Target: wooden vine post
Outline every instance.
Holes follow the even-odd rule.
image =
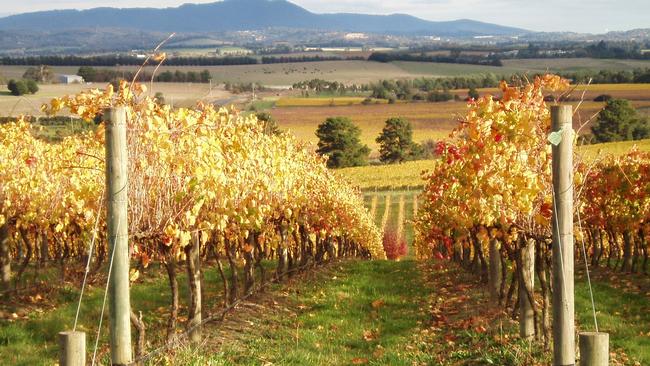
[[[129,269],[128,226],[127,215],[128,193],[127,189],[128,181],[127,118],[125,108],[109,108],[104,111],[105,127],[107,206],[107,219],[108,237],[112,266],[109,281],[110,339],[112,365],[119,366],[128,365],[132,363],[130,315]]]
[[[59,366],[86,366],[86,336],[85,332],[73,331],[67,332],[59,332]]]
[[[562,366],[575,365],[574,280],[573,206],[573,146],[572,105],[560,105],[551,107],[552,131],[550,138],[552,145],[552,167],[553,197],[554,207],[552,220],[553,282],[553,332],[554,366]]]

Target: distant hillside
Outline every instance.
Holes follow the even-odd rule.
[[[186,4],[176,8],[157,9],[153,8],[132,8],[128,9],[100,8],[80,11],[76,10],[62,10],[38,12],[15,15],[0,19],[0,30],[59,31],[70,29],[125,28],[153,32],[217,32],[243,30],[260,30],[274,27],[396,34],[417,34],[447,36],[476,36],[485,35],[506,36],[527,33],[525,30],[469,20],[462,20],[439,22],[428,21],[404,14],[380,15],[351,14],[347,13],[327,14],[316,14],[285,0],[225,0],[219,2],[204,4]]]

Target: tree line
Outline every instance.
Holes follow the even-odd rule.
[[[500,58],[515,58],[519,59],[538,58],[587,58],[610,59],[631,59],[650,60],[650,54],[642,51],[650,46],[650,42],[645,44],[632,41],[601,41],[597,43],[585,45],[581,43],[577,45],[559,45],[552,43],[530,43],[527,48],[518,50],[517,55],[500,52],[495,55]]]
[[[499,58],[493,57],[471,56],[453,52],[449,56],[443,55],[428,55],[425,53],[416,54],[396,52],[373,52],[367,60],[385,63],[396,61],[423,62],[436,63],[444,63],[467,64],[491,66],[499,67],[504,66]]]
[[[186,57],[170,57],[165,60],[165,65],[174,66],[220,66],[288,63],[311,62],[330,61],[353,60],[364,60],[364,58],[355,56],[351,57],[326,56],[316,55],[303,55],[301,56],[265,56],[260,58],[248,56],[237,56],[215,57],[206,56]],[[63,66],[87,66],[104,67],[125,65],[126,66],[137,66],[142,65],[145,60],[141,57],[128,55],[75,56],[68,55],[64,56],[48,55],[40,56],[18,57],[9,57],[7,56],[0,58],[0,65],[24,65],[35,66],[40,65]]]
[[[362,86],[360,90],[371,90],[371,97],[382,99],[413,100],[443,101],[455,98],[448,90],[465,89],[492,88],[499,86],[501,80],[506,80],[517,84],[541,75],[537,74],[524,74],[500,75],[489,73],[484,75],[437,78],[423,78],[408,80],[383,80]],[[612,84],[635,83],[650,83],[650,68],[638,68],[633,70],[587,70],[558,73],[562,77],[568,79],[577,84]]]
[[[146,81],[153,80],[157,82],[183,82],[206,83],[210,82],[211,76],[210,71],[206,69],[202,71],[183,71],[179,70],[171,71],[164,71],[154,76],[152,73],[142,71],[138,75],[138,81]],[[91,66],[81,66],[76,74],[83,77],[86,82],[111,82],[122,79],[127,80],[133,80],[136,76],[136,71],[128,71],[112,69],[98,69]]]

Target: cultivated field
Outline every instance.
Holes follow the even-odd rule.
[[[318,140],[315,134],[318,125],[329,117],[342,116],[349,117],[362,130],[361,141],[372,149],[375,157],[378,147],[375,140],[381,131],[386,120],[391,117],[402,117],[410,121],[413,127],[413,137],[415,142],[420,142],[430,139],[437,140],[446,138],[467,110],[467,104],[463,102],[443,102],[441,103],[410,103],[332,106],[274,108],[269,111],[278,122],[281,128],[289,130],[300,139],[316,144]],[[585,101],[580,106],[579,112],[574,120],[574,126],[577,130],[581,125],[589,121],[605,104],[600,102]],[[638,109],[650,109],[650,100],[637,100],[632,103]],[[579,131],[583,133],[589,132],[589,122]],[[578,106],[578,102],[573,102],[574,106]]]
[[[345,179],[354,186],[358,187],[367,192],[388,189],[410,189],[423,186],[422,172],[433,168],[436,163],[436,160],[421,160],[419,161],[413,161],[400,164],[372,166],[356,167],[347,168],[336,170],[337,174]]]
[[[456,124],[456,118],[466,107],[465,103],[459,102],[447,102],[443,103],[416,103],[369,105],[331,107],[301,107],[279,108],[272,109],[270,113],[278,122],[281,128],[290,130],[300,139],[314,143],[318,143],[315,132],[319,124],[329,117],[342,116],[349,117],[362,130],[361,141],[376,151],[376,144],[375,140],[381,131],[386,120],[391,117],[403,117],[409,120],[413,126],[414,140],[419,142],[428,139],[440,139],[446,137],[451,130]]]

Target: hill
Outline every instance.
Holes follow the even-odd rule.
[[[339,31],[399,34],[417,34],[449,36],[502,35],[506,36],[527,33],[525,30],[469,20],[460,20],[439,22],[429,21],[405,14],[379,15],[353,14],[348,13],[316,14],[285,0],[225,0],[217,2],[204,4],[185,4],[175,8],[130,8],[126,9],[110,8],[97,8],[86,10],[66,10],[44,11],[14,15],[0,19],[0,30],[58,31],[75,29],[122,28],[153,32],[216,32],[244,30],[261,30],[271,28],[316,29]]]

